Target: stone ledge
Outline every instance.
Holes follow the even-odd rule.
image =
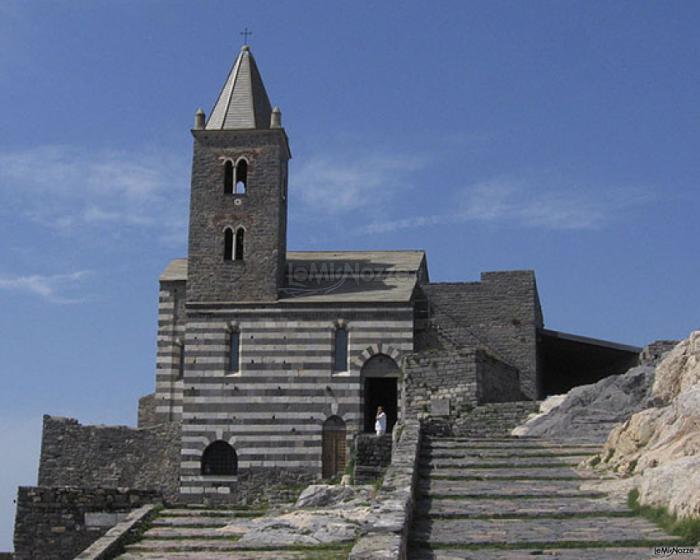
[[[107,531],[107,533],[96,541],[76,557],[75,560],[106,560],[113,558],[114,554],[119,553],[129,535],[136,529],[140,527],[159,506],[154,504],[147,504],[127,514],[126,518]]]

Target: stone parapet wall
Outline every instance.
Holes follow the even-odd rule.
[[[374,532],[364,535],[356,542],[348,556],[348,560],[406,560],[407,543],[413,516],[418,470],[417,462],[421,443],[421,424],[416,420],[409,420],[402,424],[397,424],[394,430],[395,440],[392,450],[391,463],[386,470],[377,498],[382,504],[382,513],[393,521],[383,525]]]
[[[40,486],[78,486],[87,488],[104,487],[124,487],[158,491],[167,497],[177,496],[179,482],[180,440],[180,427],[178,423],[170,423],[139,429],[123,426],[84,426],[74,419],[58,417],[44,416],[42,443],[38,482]]]
[[[353,476],[354,484],[363,484],[370,483],[379,478],[386,467],[391,463],[392,443],[392,434],[387,434],[380,436],[373,434],[359,434],[355,440],[355,462]]]
[[[162,506],[153,504],[147,504],[130,512],[120,521],[78,555],[74,560],[112,560],[125,551],[125,545],[139,537],[155,516]]]
[[[127,489],[56,487],[20,487],[18,491],[14,538],[15,560],[71,560],[104,534],[131,510],[160,500],[159,492]]]
[[[372,434],[359,434],[356,438],[355,442],[356,458],[355,456],[356,464],[367,466],[387,467],[391,462],[392,442],[392,434],[386,434],[379,436]]]

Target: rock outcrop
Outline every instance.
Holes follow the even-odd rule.
[[[612,430],[596,465],[597,469],[612,471],[637,477],[641,504],[664,507],[680,517],[700,516],[700,330],[676,346],[657,366],[655,379],[651,392],[651,399],[654,406],[633,414],[627,421]]]
[[[574,438],[578,441],[603,443],[614,426],[626,420],[635,412],[643,409],[651,404],[651,390],[654,379],[654,367],[650,365],[643,365],[631,369],[624,374],[609,376],[594,384],[576,387],[564,395],[553,395],[541,403],[540,413],[533,416],[524,424],[513,429],[512,436],[536,436],[554,439],[563,439]]]
[[[621,375],[611,376],[594,384],[575,388],[565,395],[552,396],[541,404],[541,412],[514,430],[513,435],[541,436],[556,439],[574,438],[581,441],[605,441],[602,453],[587,462],[588,466],[600,471],[616,474],[624,478],[607,481],[605,491],[627,492],[630,488],[638,488],[640,504],[666,508],[679,517],[700,517],[700,331],[696,331],[665,354],[671,341],[663,341],[649,347],[653,350],[642,356],[648,362]]]

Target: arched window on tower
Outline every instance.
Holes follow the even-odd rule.
[[[244,260],[244,240],[245,232],[243,228],[239,228],[236,232],[235,241],[235,251],[234,260],[239,261]]]
[[[234,174],[233,163],[230,161],[226,161],[224,165],[224,194],[232,194],[234,191]]]
[[[343,326],[338,326],[335,331],[334,344],[334,372],[345,372],[348,368],[348,335],[347,328]]]
[[[201,475],[208,475],[232,476],[237,474],[237,470],[238,464],[237,459],[237,455],[234,448],[226,442],[222,440],[217,440],[212,443],[204,450],[201,461]]]
[[[246,194],[247,188],[247,179],[248,165],[246,159],[240,159],[236,166],[235,183],[235,194]]]
[[[226,228],[224,231],[224,260],[227,261],[233,260],[234,240],[234,236],[232,228]]]

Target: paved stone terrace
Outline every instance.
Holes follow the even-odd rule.
[[[119,556],[117,560],[292,560],[345,560],[349,552],[349,546],[327,547],[298,547],[290,548],[244,549],[237,543],[238,536],[221,534],[220,529],[235,519],[250,519],[263,515],[264,511],[245,509],[208,509],[196,507],[163,509],[152,522],[140,540],[133,544],[127,545],[125,553]]]
[[[533,557],[566,560],[635,560],[654,558],[652,545],[675,544],[677,540],[643,518],[633,516],[623,499],[578,489],[586,474],[574,468],[580,461],[598,451],[598,446],[565,442],[550,442],[529,438],[433,438],[425,438],[420,457],[420,476],[416,509],[409,550],[409,560],[525,560]]]

